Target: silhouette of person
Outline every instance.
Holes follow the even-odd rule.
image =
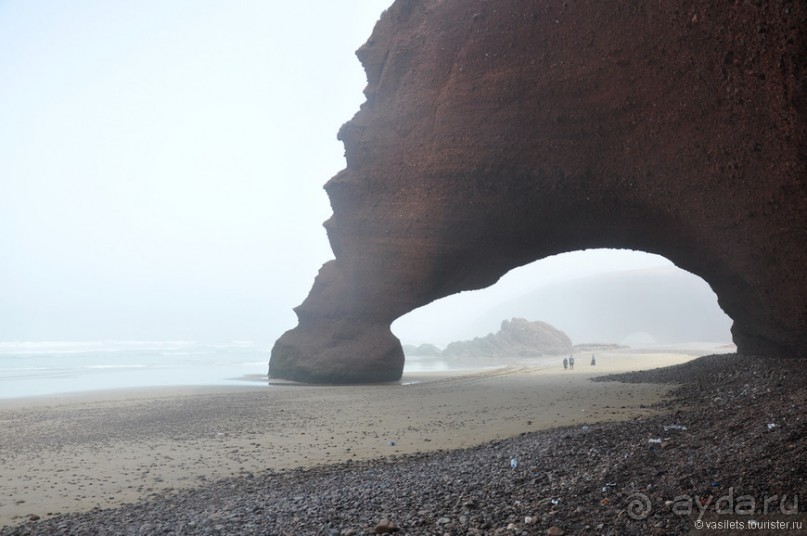
[[[567,370],[569,362],[567,358],[565,357],[564,356],[563,363],[564,370]]]
[[[572,354],[569,358],[569,367],[572,371],[573,369],[575,360],[573,355]]]
[[[596,358],[594,354],[592,354],[591,362],[591,366],[595,366],[596,364]]]

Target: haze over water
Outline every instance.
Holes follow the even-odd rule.
[[[242,341],[218,344],[207,344],[189,341],[51,341],[47,342],[0,342],[0,399],[125,388],[130,389],[175,386],[258,386],[267,384],[266,376],[269,350],[266,346],[247,341]],[[458,360],[440,360],[409,357],[404,372],[441,371],[461,369],[470,366],[469,362]],[[476,361],[476,368],[493,367],[495,363]]]

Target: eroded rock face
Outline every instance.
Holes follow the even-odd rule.
[[[334,214],[325,224],[336,259],[324,265],[307,299],[296,310],[300,324],[277,341],[270,361],[271,376],[308,381],[354,382],[398,379],[404,356],[389,326],[393,319],[443,296],[493,284],[510,269],[558,253],[597,247],[638,249],[662,255],[706,280],[717,293],[721,307],[734,320],[733,337],[741,353],[772,356],[802,354],[807,346],[807,212],[805,111],[806,19],[804,2],[665,2],[650,4],[634,1],[412,0],[396,2],[382,17],[367,44],[357,51],[368,75],[367,101],[338,134],[346,149],[347,167],[326,184]]]

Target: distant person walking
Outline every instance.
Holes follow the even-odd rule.
[[[572,371],[574,368],[574,366],[575,360],[573,355],[570,355],[569,360],[569,367]]]
[[[568,359],[564,357],[563,362],[564,371],[565,370],[569,369],[568,368],[569,363]]]
[[[591,362],[591,366],[595,366],[596,364],[596,358],[594,354],[592,354]]]

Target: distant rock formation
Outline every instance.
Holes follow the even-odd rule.
[[[274,377],[313,382],[362,382],[400,379],[405,361],[400,342],[390,331],[391,322],[414,309],[451,294],[492,285],[511,269],[554,254],[596,247],[634,249],[660,254],[707,281],[717,294],[720,306],[733,320],[732,335],[740,353],[763,356],[804,356],[807,349],[807,182],[803,179],[807,150],[806,17],[804,2],[716,2],[704,0],[645,3],[633,1],[398,0],[386,11],[358,55],[367,73],[366,102],[337,135],[345,144],[346,167],[325,185],[334,213],[325,225],[335,258],[322,267],[306,300],[296,310],[299,326],[285,333],[273,347],[269,370]]]
[[[403,345],[403,351],[405,356],[434,357],[440,356],[442,354],[442,350],[434,344],[422,344],[417,346],[413,345]]]
[[[531,322],[521,318],[515,318],[503,321],[499,332],[468,341],[454,342],[448,345],[442,353],[445,357],[536,357],[546,355],[558,355],[572,352],[572,341],[565,333],[544,322],[536,321]]]

